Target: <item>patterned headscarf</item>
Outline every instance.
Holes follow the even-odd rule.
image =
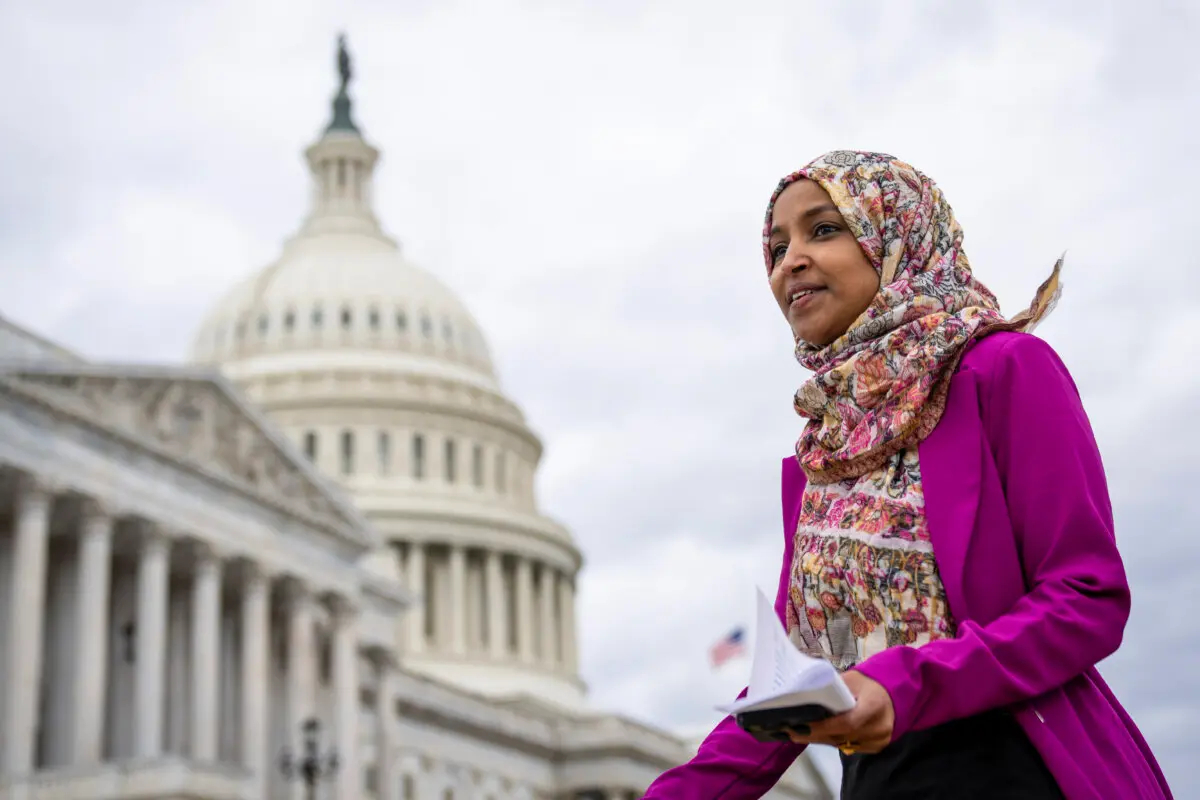
[[[999,330],[1031,330],[1051,310],[1058,296],[1061,257],[1029,308],[1010,320],[1001,315],[995,296],[974,277],[962,245],[963,234],[947,201],[932,180],[911,166],[886,154],[833,150],[780,181],[768,205],[763,237],[764,255],[770,270],[769,234],[775,202],[785,188],[801,178],[811,179],[827,192],[880,278],[881,288],[863,314],[838,339],[823,348],[797,340],[796,359],[815,374],[795,392],[795,411],[809,420],[795,448],[810,482],[820,484],[856,477],[882,466],[888,457],[923,440],[941,419],[951,377],[969,342]]]

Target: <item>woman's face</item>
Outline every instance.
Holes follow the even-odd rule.
[[[777,197],[772,213],[772,228],[769,235],[770,283],[774,295],[796,338],[816,347],[824,347],[840,337],[868,306],[880,288],[879,277],[827,193],[816,182],[801,178],[790,185]]]

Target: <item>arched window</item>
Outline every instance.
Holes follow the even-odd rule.
[[[443,334],[447,344],[452,346],[454,342],[453,337],[453,327],[450,321],[448,319],[443,321]]]
[[[285,314],[284,319],[284,330],[289,333],[293,331],[295,326],[295,312],[289,309]]]
[[[260,315],[258,322],[258,329],[260,337],[265,337],[268,332],[269,326],[269,319],[268,315],[264,313],[265,314]]]
[[[347,306],[342,308],[341,315],[341,325],[344,330],[349,330],[352,326],[352,310]]]
[[[402,783],[402,800],[417,800],[416,798],[415,779],[410,775],[404,775]]]
[[[304,436],[304,452],[307,458],[312,462],[316,461],[318,453],[318,434],[314,431],[307,431]]]
[[[423,315],[421,321],[422,334],[427,338],[432,338],[433,332],[433,326],[432,321],[428,315]]]
[[[354,471],[354,436],[353,432],[349,430],[344,430],[341,435],[341,471],[343,475],[351,475]]]
[[[395,319],[397,331],[403,334],[407,329],[407,318],[405,312],[401,310],[396,312]]]
[[[314,329],[321,329],[323,322],[323,311],[319,305],[314,307],[311,316],[311,324]]]
[[[415,479],[423,479],[425,476],[425,442],[424,437],[420,434],[414,434],[412,441],[412,474]]]
[[[369,326],[372,331],[377,331],[380,327],[380,317],[378,309],[370,308],[368,318]]]

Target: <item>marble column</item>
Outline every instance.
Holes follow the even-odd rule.
[[[574,585],[571,577],[561,572],[558,576],[559,606],[559,632],[563,670],[570,675],[575,675],[578,669],[578,662],[575,626],[575,608]]]
[[[338,800],[359,800],[362,789],[359,756],[359,737],[360,683],[358,653],[358,609],[347,599],[335,598],[333,610],[333,677],[335,704],[335,740],[339,766],[336,776]]]
[[[192,666],[191,683],[191,755],[194,761],[209,763],[217,761],[218,708],[218,691],[220,660],[221,581],[222,565],[216,554],[207,547],[197,547],[191,602],[191,649],[190,658]]]
[[[550,565],[543,563],[539,569],[539,615],[538,624],[541,648],[540,657],[542,663],[548,666],[554,666],[557,661],[556,644],[557,634],[554,614],[555,592],[555,572]]]
[[[169,594],[169,542],[160,532],[150,529],[149,523],[143,523],[137,575],[137,606],[135,636],[135,712],[134,755],[140,759],[153,759],[162,755],[165,699],[167,617]]]
[[[292,752],[298,756],[302,745],[302,727],[306,720],[315,717],[315,673],[316,661],[313,599],[310,589],[294,579],[288,585],[288,610],[287,707],[285,734],[288,745]],[[304,787],[299,781],[293,781],[291,785],[291,797],[295,800],[304,800]]]
[[[10,617],[8,625],[9,638],[4,656],[7,660],[5,691],[5,753],[3,774],[20,775],[33,771],[39,706],[44,630],[44,612],[50,515],[53,495],[49,487],[28,478],[20,482],[16,499],[15,524],[11,570],[11,593],[8,606]]]
[[[113,519],[109,511],[93,500],[85,503],[80,542],[76,610],[78,652],[74,664],[72,710],[72,763],[76,765],[92,765],[101,761],[108,671],[108,655]]]
[[[408,652],[412,654],[422,654],[426,649],[426,626],[425,621],[428,610],[428,603],[426,597],[428,587],[425,586],[426,562],[426,548],[423,542],[413,541],[408,546],[408,555],[406,560],[408,588],[414,597],[414,605],[406,611],[408,623]]]
[[[450,651],[456,655],[464,655],[466,651],[467,594],[466,589],[466,555],[465,548],[459,545],[451,545],[449,552],[449,601],[447,610],[450,621]]]
[[[534,616],[533,609],[533,586],[532,563],[527,557],[518,557],[516,564],[516,617],[518,652],[520,659],[524,662],[530,663],[534,660],[533,635]]]
[[[254,797],[268,798],[271,763],[268,758],[268,685],[270,607],[269,603],[268,582],[265,575],[255,565],[245,564],[242,579],[241,612],[240,727],[242,764],[253,774]]]
[[[488,641],[489,653],[492,659],[503,659],[508,651],[509,634],[508,629],[508,619],[503,582],[503,567],[501,554],[493,549],[486,552],[485,569],[486,610],[488,623]]]
[[[398,788],[397,773],[394,767],[394,757],[395,735],[393,667],[388,658],[381,654],[376,657],[376,711],[378,731],[376,769],[377,790],[376,794],[377,800],[402,800],[397,796]]]

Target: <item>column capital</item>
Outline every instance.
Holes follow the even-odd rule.
[[[147,549],[154,547],[166,547],[173,538],[164,526],[151,520],[141,517],[136,517],[131,521],[130,528],[138,540],[139,545]]]
[[[280,585],[283,600],[291,607],[302,603],[306,604],[311,602],[314,598],[313,588],[301,578],[292,574],[286,574],[282,579]]]
[[[85,526],[96,524],[111,524],[119,514],[118,509],[110,502],[99,498],[88,496],[83,499],[80,506],[81,520]]]
[[[15,486],[18,492],[23,495],[30,495],[39,499],[50,499],[54,495],[63,491],[65,487],[61,481],[44,474],[22,471],[16,474]]]
[[[360,614],[362,605],[360,600],[338,592],[331,592],[326,595],[326,601],[335,622],[340,625],[355,621]]]

